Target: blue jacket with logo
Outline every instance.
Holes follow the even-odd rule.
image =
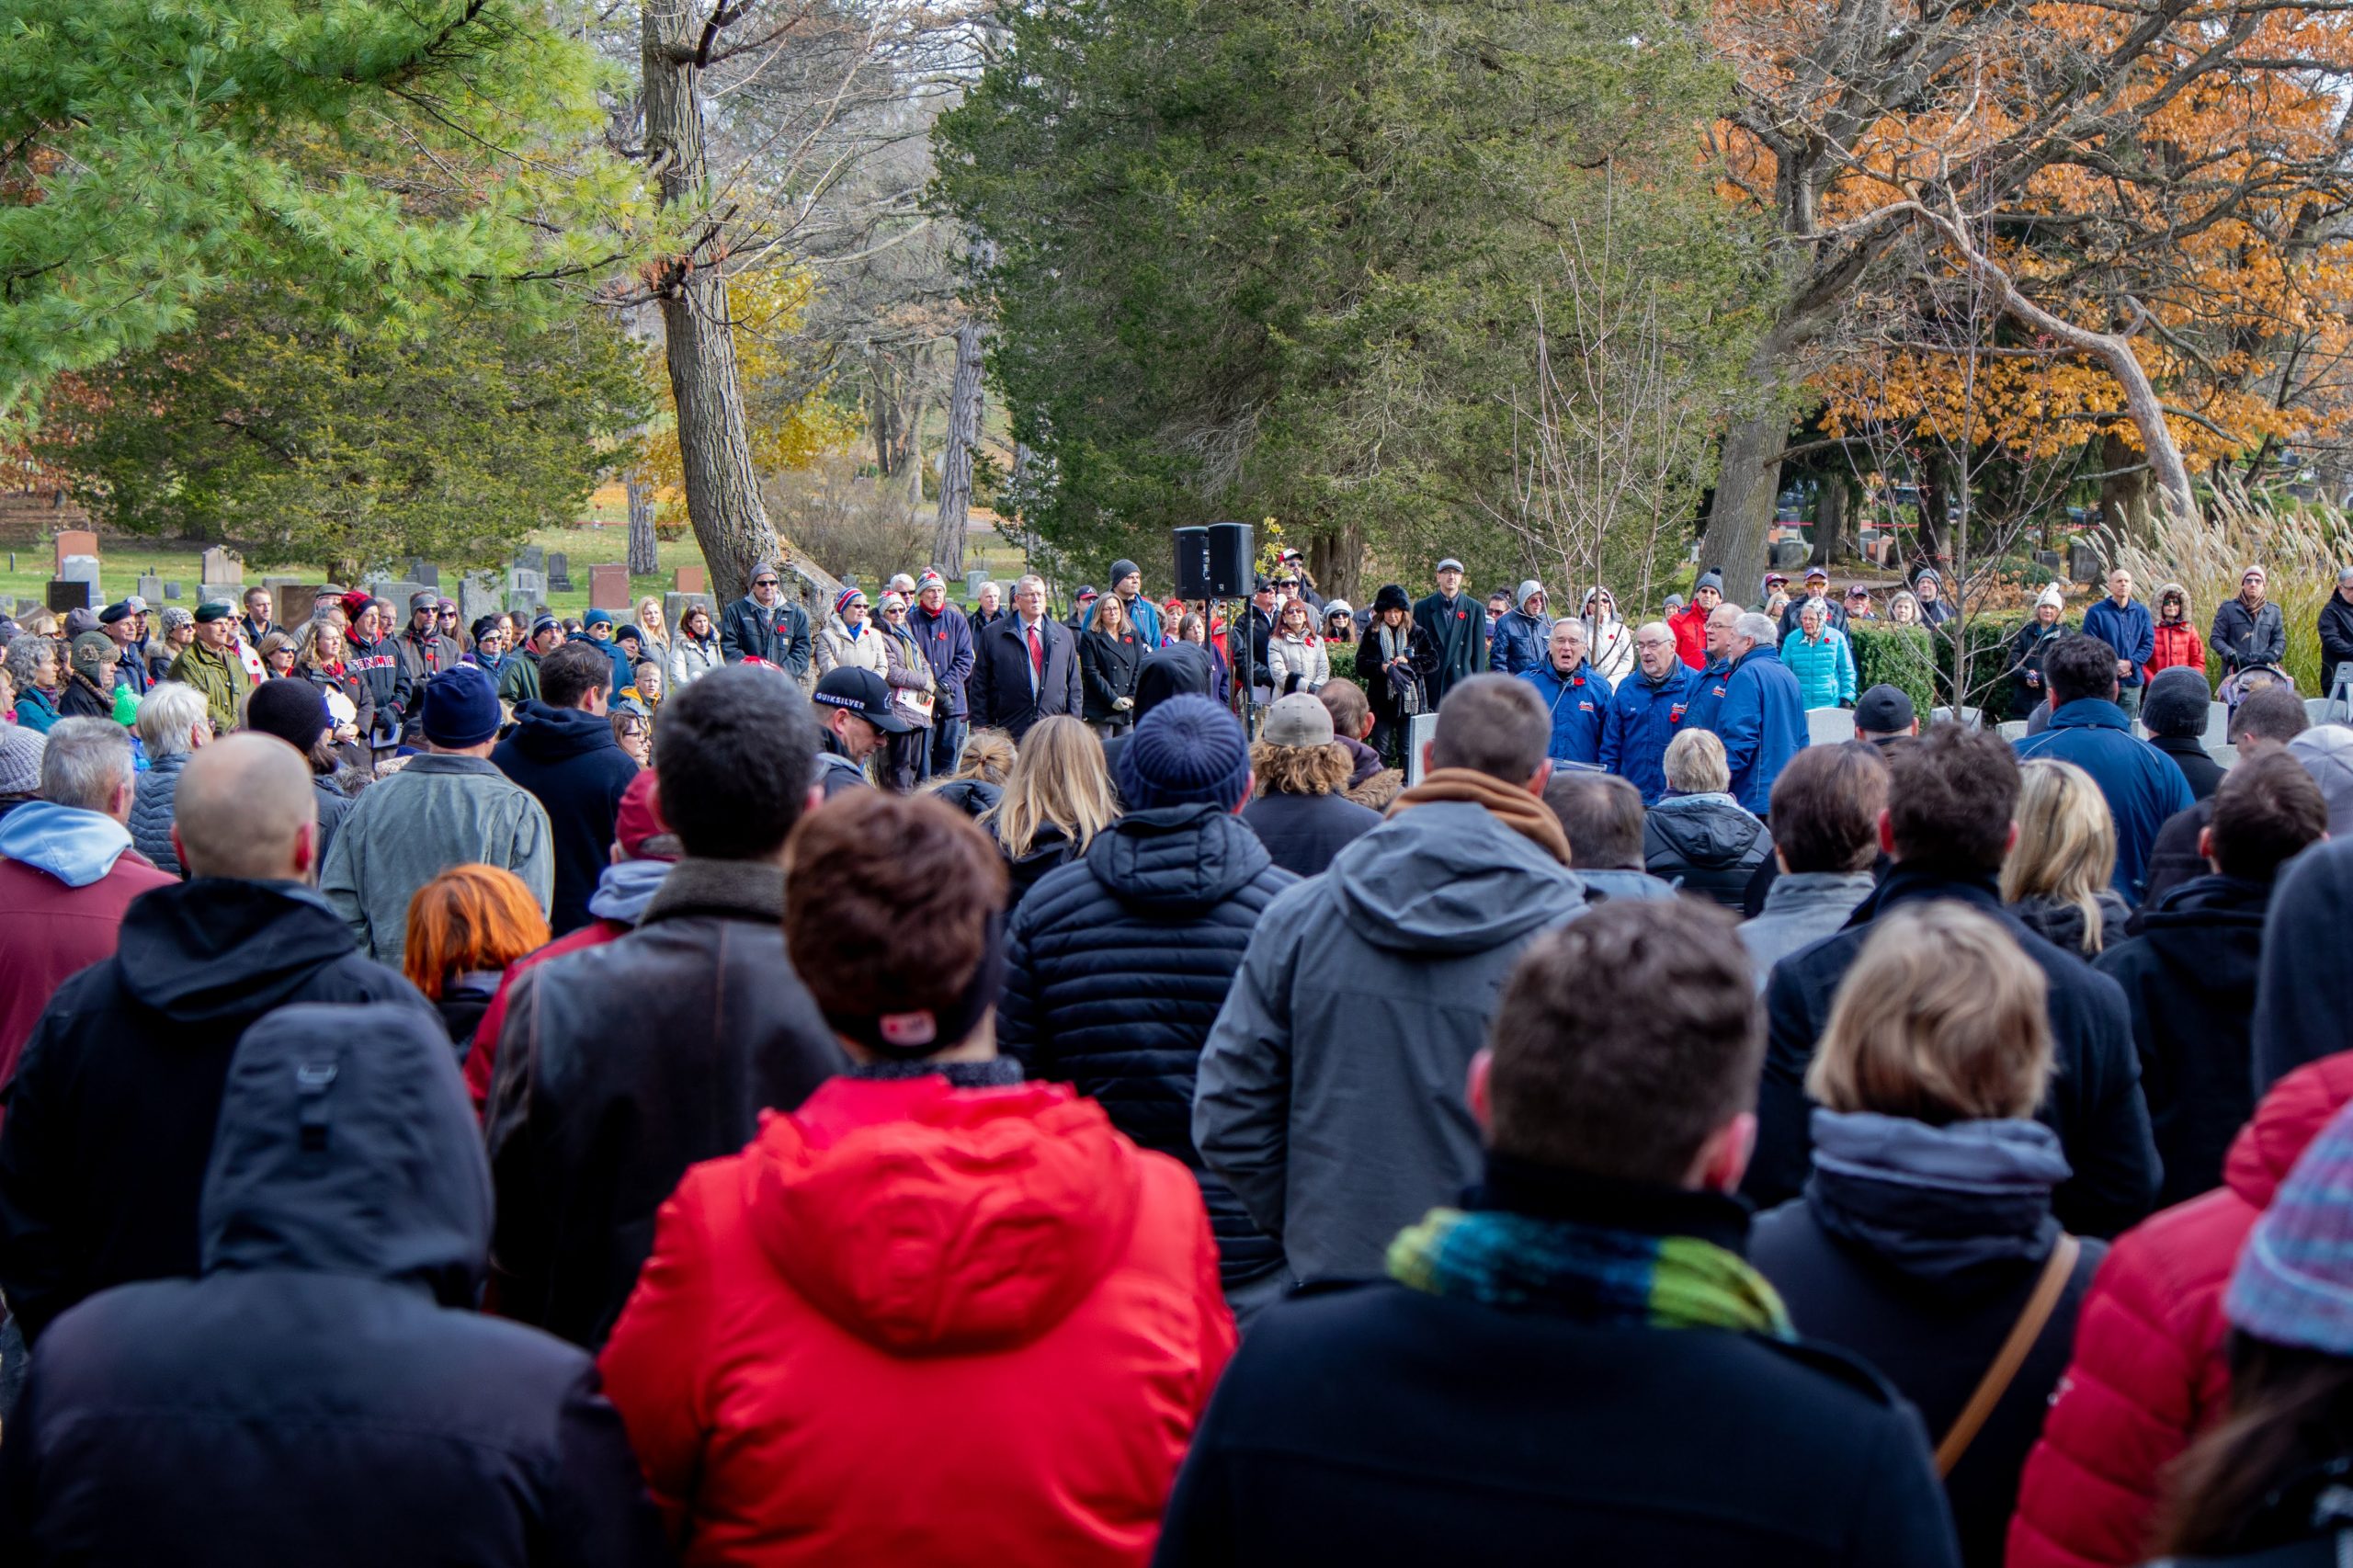
[[[965,687],[972,670],[976,652],[972,624],[962,613],[945,604],[936,616],[917,603],[908,612],[908,630],[926,654],[934,675],[940,709],[936,718],[963,718],[969,715]]]
[[[1549,656],[1540,665],[1524,671],[1519,677],[1531,683],[1552,713],[1552,737],[1547,755],[1555,760],[1594,765],[1600,762],[1605,719],[1613,697],[1612,684],[1587,665],[1581,665],[1574,674],[1564,677],[1552,667]]]
[[[1690,704],[1684,722],[1686,727],[1715,731],[1731,673],[1730,662],[1711,654],[1708,662],[1696,675]]]
[[[1733,664],[1714,728],[1724,747],[1730,773],[1730,791],[1744,808],[1761,817],[1768,809],[1771,788],[1782,768],[1809,741],[1803,701],[1798,682],[1771,646],[1760,644]]]
[[[1654,804],[1667,792],[1663,766],[1664,754],[1676,734],[1691,724],[1687,710],[1702,677],[1677,661],[1665,678],[1655,683],[1638,667],[1614,688],[1605,717],[1599,759],[1601,767],[1631,781],[1642,793],[1646,805]]]

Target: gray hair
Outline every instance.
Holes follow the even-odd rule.
[[[1810,616],[1827,624],[1828,620],[1828,612],[1826,601],[1809,597],[1800,603],[1799,617],[1802,622]]]
[[[1677,735],[1667,747],[1662,763],[1668,788],[1684,794],[1722,792],[1729,788],[1728,762],[1722,742],[1713,733],[1704,730],[1686,730]]]
[[[1772,644],[1776,640],[1777,629],[1773,620],[1765,615],[1754,612],[1745,612],[1739,617],[1733,629],[1735,637],[1764,644]]]
[[[91,717],[61,719],[49,730],[40,777],[41,799],[55,804],[110,813],[118,792],[131,781],[135,771],[129,733],[111,720]]]
[[[204,696],[190,685],[167,680],[153,687],[140,701],[134,727],[152,758],[190,751],[193,730],[207,720],[208,709]]]
[[[35,634],[21,634],[7,645],[5,661],[6,670],[17,689],[22,691],[31,687],[40,654],[45,651],[54,658],[61,653],[56,640]]]
[[[1564,616],[1554,619],[1548,633],[1548,637],[1564,627],[1574,628],[1582,638],[1586,635],[1585,624],[1580,618],[1570,616]]]
[[[1013,586],[1013,592],[1017,597],[1029,585],[1035,584],[1041,593],[1047,588],[1044,580],[1036,574],[1028,574],[1017,579]]]

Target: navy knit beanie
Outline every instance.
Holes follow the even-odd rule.
[[[421,718],[424,738],[433,745],[453,749],[473,746],[494,737],[502,721],[500,705],[490,676],[477,665],[460,664],[431,678],[425,689]]]
[[[1249,771],[1249,749],[1241,724],[1230,712],[1205,696],[1184,694],[1166,699],[1143,717],[1120,750],[1116,773],[1120,796],[1130,810],[1145,810],[1206,801],[1227,810],[1239,803]]]

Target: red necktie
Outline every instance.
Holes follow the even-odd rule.
[[[1035,678],[1042,680],[1044,655],[1039,628],[1033,623],[1028,631],[1029,652]]]

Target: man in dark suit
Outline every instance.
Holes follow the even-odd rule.
[[[1428,701],[1435,710],[1456,683],[1486,670],[1490,654],[1486,607],[1461,593],[1464,573],[1461,562],[1449,557],[1439,562],[1436,572],[1437,592],[1420,600],[1414,608],[1415,623],[1427,635],[1438,658],[1438,669],[1429,681]]]
[[[1074,632],[1046,616],[1043,580],[1032,575],[1021,578],[1015,586],[1013,612],[990,624],[978,638],[969,692],[973,726],[1002,728],[1019,739],[1041,718],[1054,714],[1080,715],[1083,700]]]

